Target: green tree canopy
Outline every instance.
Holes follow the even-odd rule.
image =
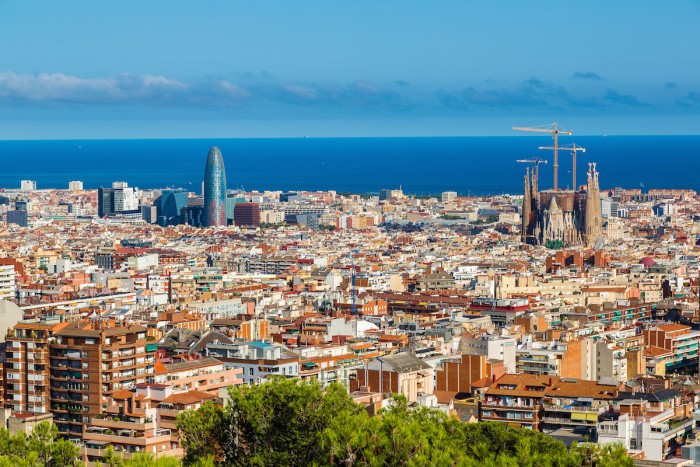
[[[411,409],[403,396],[395,396],[393,403],[378,416],[372,416],[353,401],[342,386],[333,384],[323,390],[318,383],[275,378],[259,386],[243,386],[230,389],[231,403],[224,409],[208,403],[196,411],[183,412],[178,418],[181,440],[186,451],[185,465],[195,465],[202,457],[221,465],[301,465],[374,466],[425,465],[560,467],[591,465],[601,467],[634,465],[622,446],[574,445],[570,451],[558,440],[531,430],[511,428],[496,422],[464,424],[442,412],[425,408]]]

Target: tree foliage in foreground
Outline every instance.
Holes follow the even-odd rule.
[[[79,448],[69,441],[58,438],[58,428],[51,422],[41,422],[34,427],[30,436],[22,433],[12,436],[6,428],[0,428],[0,467],[59,467],[79,465]]]
[[[351,399],[341,385],[332,385],[324,390],[317,384],[278,378],[259,386],[241,386],[230,390],[231,404],[223,409],[208,403],[198,410],[184,411],[178,418],[181,442],[186,451],[184,465],[196,465],[202,459],[214,459],[217,465],[252,465],[261,466],[294,465],[369,466],[380,465],[509,466],[564,466],[590,465],[598,467],[633,466],[632,462],[621,445],[575,445],[568,451],[562,442],[543,434],[524,429],[515,429],[496,422],[465,424],[441,412],[424,408],[409,409],[404,397],[397,396],[394,404],[378,416],[371,416]]]

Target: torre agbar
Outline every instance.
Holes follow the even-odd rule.
[[[222,155],[218,147],[212,147],[209,152],[206,163],[204,182],[204,224],[207,226],[225,226],[227,222],[226,219],[225,202],[226,190],[226,173]]]

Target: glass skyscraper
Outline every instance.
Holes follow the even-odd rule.
[[[185,222],[182,218],[182,209],[188,207],[188,192],[184,189],[163,189],[157,203],[158,215],[158,223],[163,226],[179,224]]]
[[[226,189],[226,175],[224,163],[222,155],[218,147],[212,147],[209,152],[205,168],[204,185],[204,224],[207,226],[227,226],[225,205]]]

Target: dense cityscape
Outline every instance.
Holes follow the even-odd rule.
[[[427,408],[466,424],[494,422],[545,434],[566,444],[621,445],[633,460],[654,466],[670,459],[677,465],[700,459],[700,399],[698,371],[700,337],[698,245],[700,200],[694,190],[634,189],[601,186],[595,162],[587,163],[586,182],[579,185],[573,172],[572,189],[559,189],[556,169],[551,189],[536,160],[525,160],[523,194],[474,197],[447,190],[436,196],[412,196],[393,186],[371,194],[227,190],[225,155],[215,146],[203,160],[201,193],[179,188],[141,190],[122,180],[96,190],[85,190],[81,181],[69,181],[67,189],[43,188],[30,179],[0,191],[0,341],[4,345],[0,391],[2,423],[12,434],[32,432],[41,422],[53,422],[58,436],[79,447],[79,459],[89,465],[146,452],[156,458],[189,456],[179,414],[230,405],[233,388],[263,386],[279,378],[316,384],[322,389],[339,386],[372,416],[405,401],[410,409]],[[558,146],[555,139],[554,168],[560,151],[578,152],[576,146]]]

